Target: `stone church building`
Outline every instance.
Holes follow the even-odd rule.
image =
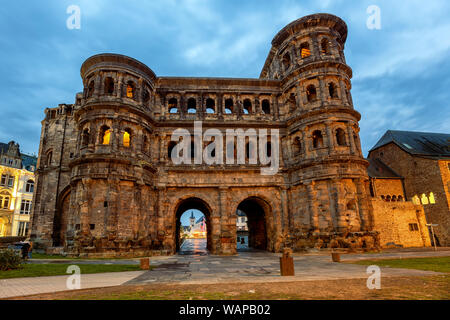
[[[369,249],[380,245],[379,233],[374,228],[375,221],[367,171],[369,163],[361,153],[358,122],[362,116],[354,108],[351,95],[352,70],[345,62],[344,49],[347,36],[347,25],[340,18],[327,14],[315,14],[296,20],[285,27],[272,39],[272,46],[258,79],[160,77],[144,64],[132,58],[116,54],[100,54],[88,58],[80,68],[84,91],[76,95],[75,104],[62,104],[55,108],[46,109],[41,134],[31,236],[37,249],[60,250],[72,255],[107,256],[131,256],[175,253],[179,246],[180,216],[189,209],[199,209],[206,217],[208,250],[214,254],[234,254],[236,250],[236,212],[241,209],[248,217],[249,241],[254,248],[280,252],[285,245],[300,251],[309,248],[352,247]],[[203,130],[225,131],[229,129],[258,132],[262,129],[279,132],[279,146],[270,138],[264,150],[267,155],[279,155],[279,169],[271,175],[260,174],[262,163],[251,156],[254,144],[251,135],[245,136],[245,162],[175,164],[171,156],[176,145],[172,138],[173,133],[180,128],[193,132],[195,121],[201,121]],[[215,143],[211,154],[238,146],[235,138],[225,144],[204,141],[202,147]]]

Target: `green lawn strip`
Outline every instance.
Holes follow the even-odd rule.
[[[68,260],[133,260],[138,259],[141,257],[137,257],[129,258],[131,257],[111,258],[100,258],[102,257],[97,258],[93,258],[75,257],[71,257],[60,255],[52,255],[37,253],[32,253],[32,260],[35,259],[50,259],[59,260],[63,259]]]
[[[74,264],[23,264],[21,269],[12,270],[4,271],[0,271],[0,279],[4,279],[28,277],[57,276],[55,275],[70,275],[66,272],[68,267]],[[141,270],[139,265],[118,265],[120,264],[113,265],[91,264],[81,264],[77,266],[79,266],[82,274],[88,274],[112,272],[135,271]]]
[[[367,260],[351,261],[347,262],[350,263],[362,265],[375,265],[383,267],[414,269],[429,271],[442,272],[450,273],[450,257],[433,257],[431,258],[415,258],[393,259]]]

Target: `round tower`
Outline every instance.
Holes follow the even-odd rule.
[[[350,92],[352,71],[345,61],[344,48],[347,35],[347,27],[344,21],[335,16],[327,14],[314,14],[294,21],[281,30],[272,40],[272,47],[260,77],[270,79],[279,79],[281,83],[281,96],[283,112],[287,125],[286,138],[291,196],[293,200],[293,208],[290,219],[290,233],[304,239],[314,239],[320,243],[340,235],[370,231],[372,227],[371,216],[366,189],[367,177],[366,169],[368,164],[362,155],[359,138],[359,126],[360,114],[354,110]]]
[[[65,238],[67,251],[75,254],[86,253],[101,254],[127,252],[143,255],[151,249],[152,239],[157,239],[156,231],[139,222],[157,220],[153,208],[155,204],[154,188],[155,160],[154,128],[151,116],[153,105],[155,75],[151,69],[134,59],[122,55],[112,54],[101,54],[88,58],[81,67],[84,90],[80,105],[75,111],[77,149],[71,164],[71,189],[69,212],[63,212],[61,219],[67,226]]]

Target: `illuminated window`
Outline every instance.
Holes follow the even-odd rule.
[[[426,195],[427,194],[422,194],[421,199],[421,203],[425,205],[429,204],[429,201]]]
[[[123,134],[123,146],[126,147],[130,147],[131,134],[131,130],[127,129],[126,128]]]
[[[429,197],[429,203],[431,204],[435,204],[436,202],[435,203],[435,198],[433,192],[430,192]]]
[[[317,98],[317,93],[316,89],[314,85],[309,85],[307,88],[306,92],[307,94],[307,98],[308,102],[314,102]]]
[[[309,43],[302,43],[300,48],[301,58],[303,59],[308,57],[311,56],[311,52],[310,48]]]
[[[7,176],[6,174],[2,174],[1,178],[0,185],[5,186],[7,181]]]
[[[135,89],[134,85],[132,81],[129,81],[127,84],[127,88],[126,93],[127,97],[133,99],[134,97],[134,93]]]
[[[109,127],[107,126],[102,126],[101,130],[100,131],[101,144],[105,145],[109,145],[110,143],[111,132]]]
[[[320,130],[315,130],[312,135],[313,143],[313,147],[315,148],[319,148],[323,147],[323,138],[322,134]]]
[[[420,198],[416,195],[414,195],[412,199],[412,202],[417,205],[420,205]]]

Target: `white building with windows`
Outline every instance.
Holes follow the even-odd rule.
[[[13,141],[7,144],[0,143],[0,237],[11,236],[26,236],[29,228],[31,210],[35,179],[34,174],[37,158],[29,155],[21,154],[19,149],[19,145]]]

